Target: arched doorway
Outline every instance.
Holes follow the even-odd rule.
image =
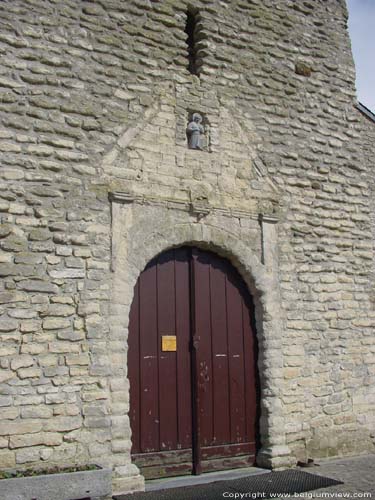
[[[257,354],[254,317],[252,299],[242,278],[229,261],[211,252],[191,247],[182,247],[164,252],[150,262],[141,274],[136,284],[130,313],[129,330],[128,373],[130,384],[130,420],[132,432],[132,458],[146,478],[152,478],[248,466],[254,463],[256,451],[258,412]]]

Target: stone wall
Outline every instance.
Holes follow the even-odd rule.
[[[346,24],[347,11],[343,0],[311,0],[297,3],[289,0],[199,0],[199,54],[202,59],[200,77],[188,73],[185,26],[187,2],[174,0],[92,0],[5,0],[0,3],[1,28],[0,113],[1,188],[0,197],[0,336],[0,468],[95,462],[114,467],[115,490],[123,492],[142,487],[142,479],[131,462],[126,369],[127,311],[132,299],[131,285],[152,254],[174,244],[191,243],[208,246],[226,255],[240,268],[258,300],[258,334],[264,341],[259,367],[262,384],[262,462],[275,467],[300,458],[355,453],[374,449],[374,385],[373,231],[370,196],[373,149],[363,133],[373,133],[355,107],[354,70]],[[187,150],[185,128],[192,110],[202,113],[206,130],[205,151]],[[189,226],[174,239],[146,220],[151,207],[159,207],[170,227]],[[131,207],[127,225],[115,224],[120,202]],[[127,295],[118,300],[119,275],[127,279]],[[131,254],[132,241],[145,242],[144,255]],[[269,313],[279,328],[262,331]],[[259,215],[276,223],[271,229],[257,222]]]

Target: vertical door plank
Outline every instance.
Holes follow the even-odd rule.
[[[201,427],[199,391],[199,356],[198,352],[199,346],[199,339],[196,326],[196,281],[195,279],[198,273],[196,269],[197,265],[198,253],[197,249],[191,249],[190,270],[190,290],[191,312],[191,374],[192,396],[192,448],[193,474],[198,475],[202,473],[202,457],[201,434]]]
[[[242,309],[242,303],[237,284],[238,280],[236,275],[232,271],[232,269],[228,269],[226,284],[227,296],[228,332],[229,375],[230,379],[230,397],[231,419],[231,443],[244,442],[245,434],[245,394],[243,336]]]
[[[150,264],[143,272],[140,276],[139,280],[140,288],[140,374],[141,396],[141,413],[140,432],[141,452],[151,452],[159,449],[159,427],[158,382],[158,355],[157,308],[157,287],[156,266]]]
[[[230,442],[230,406],[229,393],[228,350],[227,327],[225,270],[222,260],[213,256],[210,268],[210,302],[212,333],[213,403],[213,444],[221,444]]]
[[[211,346],[211,336],[210,289],[209,266],[210,254],[195,249],[197,256],[194,260],[194,284],[195,288],[194,292],[195,298],[195,333],[199,340],[199,344],[197,352],[197,370],[198,388],[197,401],[199,424],[200,430],[201,446],[212,444],[213,434],[213,418],[212,405],[213,401],[212,392],[212,369]]]
[[[250,302],[250,298],[243,294],[242,308],[244,341],[244,358],[245,380],[246,421],[246,438],[248,442],[255,442],[256,436],[257,401],[256,384],[257,377],[256,368],[256,354],[255,337],[252,330],[251,321],[252,306]]]
[[[129,415],[132,432],[132,453],[140,453],[140,447],[140,382],[139,377],[140,367],[139,344],[139,285],[138,281],[134,289],[134,296],[129,315],[129,336],[128,343],[129,347],[128,354],[128,378],[130,382],[130,407]]]
[[[192,422],[191,371],[190,348],[190,334],[191,330],[190,313],[190,269],[189,262],[191,250],[186,248],[175,249],[175,271],[176,293],[176,322],[177,344],[177,389],[178,427],[178,445],[182,448],[191,448],[192,444]]]
[[[159,363],[159,390],[160,444],[160,450],[168,450],[177,449],[177,407],[176,352],[161,351],[162,335],[176,335],[175,300],[176,295],[175,288],[174,255],[174,251],[166,252],[159,256],[157,268],[158,298],[158,328],[159,336],[158,341]]]

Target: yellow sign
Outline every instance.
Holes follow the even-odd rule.
[[[172,335],[163,335],[162,338],[162,350],[163,352],[170,351],[168,352],[173,352],[177,350],[177,347],[176,336]]]

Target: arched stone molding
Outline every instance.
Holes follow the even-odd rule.
[[[282,395],[283,377],[282,329],[276,254],[273,248],[268,250],[269,259],[264,259],[264,246],[276,244],[274,230],[263,231],[263,256],[258,257],[252,248],[226,226],[214,225],[205,218],[199,220],[192,214],[185,211],[171,210],[166,206],[155,206],[133,203],[119,203],[114,200],[112,204],[113,228],[112,266],[113,276],[111,322],[111,344],[114,351],[112,368],[117,377],[126,378],[127,406],[129,401],[126,367],[126,358],[129,312],[133,297],[133,290],[139,275],[150,260],[160,253],[168,249],[184,245],[192,245],[213,251],[231,261],[245,280],[254,299],[259,350],[258,366],[261,386],[260,449],[257,456],[257,464],[262,467],[275,468],[290,466],[293,462],[285,437]],[[116,408],[122,408],[117,399],[124,400],[124,396],[114,389],[112,396],[114,423],[121,415],[116,416]],[[131,464],[129,442],[127,462],[129,466],[127,470],[133,477],[137,471],[135,466]],[[122,433],[130,440],[131,433],[128,417]],[[114,442],[117,438],[118,430],[114,426]],[[268,243],[264,241],[264,237],[272,236]],[[118,472],[125,471],[122,466]],[[261,223],[265,225],[265,217]]]

